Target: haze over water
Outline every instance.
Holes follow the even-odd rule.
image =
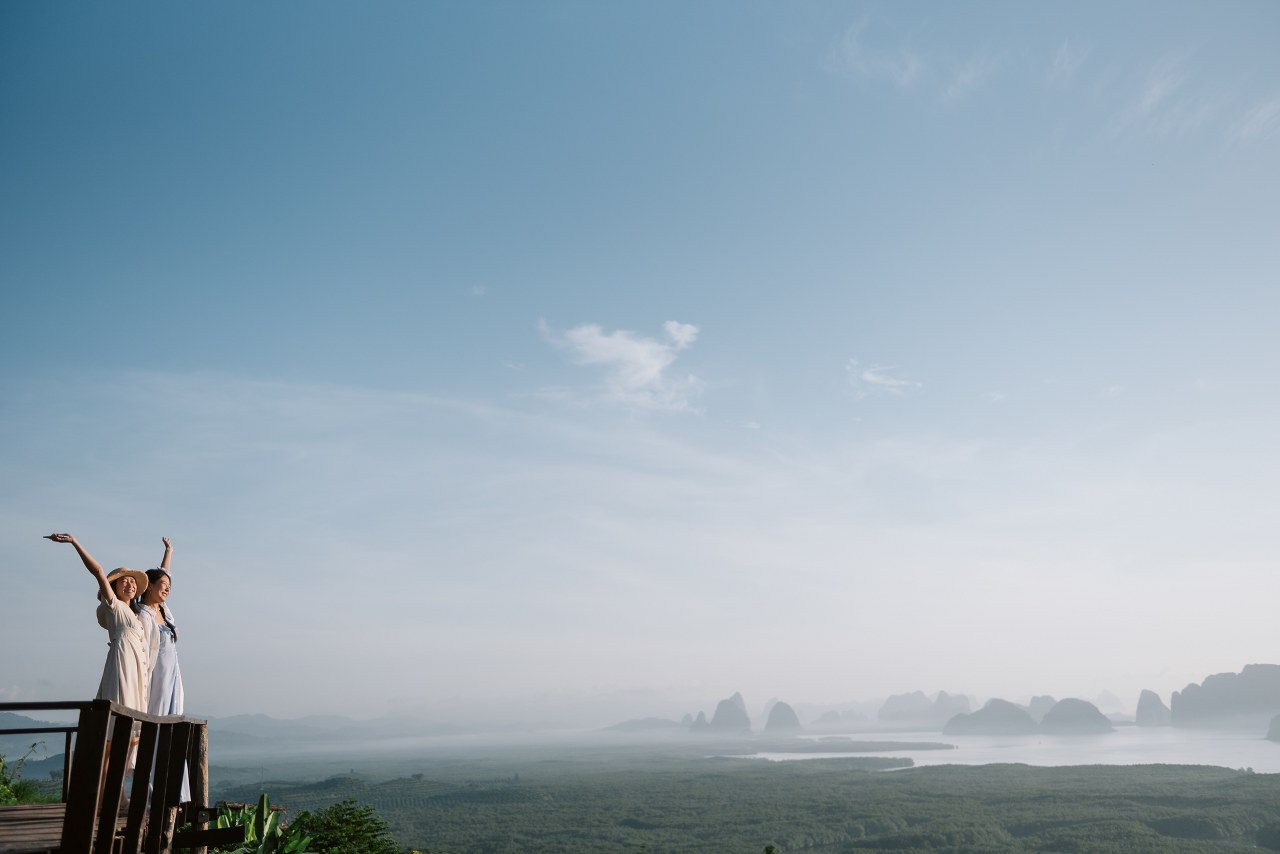
[[[1280,743],[1268,741],[1257,734],[1233,730],[1185,729],[1125,726],[1107,734],[1060,736],[1039,734],[1020,736],[941,735],[936,732],[914,732],[892,733],[894,741],[930,741],[954,745],[954,750],[889,750],[867,754],[762,752],[757,757],[778,761],[865,755],[878,755],[910,758],[916,767],[947,764],[977,765],[997,763],[1019,763],[1037,766],[1170,764],[1207,765],[1241,769],[1249,768],[1258,773],[1280,773]],[[851,737],[860,740],[868,738],[866,732]]]

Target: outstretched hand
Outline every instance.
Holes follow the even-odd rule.
[[[167,550],[172,548],[171,542],[169,538],[162,536],[162,541],[166,549]]]
[[[106,582],[102,567],[76,540],[70,533],[54,533],[44,537],[54,542],[72,544],[87,570],[97,577],[104,601],[111,602],[114,595]]]

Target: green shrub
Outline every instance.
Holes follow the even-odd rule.
[[[4,756],[0,754],[0,805],[11,805],[47,802],[53,799],[43,793],[34,781],[21,779],[21,770],[26,761],[42,743],[36,742],[22,757],[11,763],[7,763]]]
[[[215,849],[230,854],[315,854],[310,838],[298,827],[282,825],[280,813],[271,810],[268,796],[263,794],[256,805],[232,808],[220,805],[215,828],[245,827],[245,841],[237,846]]]
[[[1257,845],[1263,848],[1274,851],[1280,851],[1280,822],[1275,822],[1266,825],[1258,829],[1255,836],[1255,840]]]
[[[401,850],[390,834],[387,824],[370,805],[360,806],[352,799],[346,799],[340,803],[312,812],[304,811],[296,818],[291,826],[311,837],[314,849],[321,854],[397,854]]]

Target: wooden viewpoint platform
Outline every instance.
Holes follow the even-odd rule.
[[[204,846],[244,840],[242,827],[208,831],[209,809],[179,804],[183,771],[188,771],[194,805],[204,805],[208,799],[207,722],[179,716],[155,717],[99,699],[85,703],[0,704],[0,711],[79,710],[78,726],[65,728],[76,739],[69,777],[64,780],[64,803],[0,807],[0,851],[4,854],[45,854],[169,854],[177,847],[189,847],[203,853]],[[131,792],[124,792],[131,741],[136,738],[136,769],[153,769],[152,774],[134,773]],[[177,833],[178,816],[183,807],[196,824],[196,830]]]

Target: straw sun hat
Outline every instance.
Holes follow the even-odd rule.
[[[106,577],[107,585],[113,585],[115,581],[123,577],[131,577],[135,582],[137,586],[137,590],[135,595],[141,595],[148,586],[149,582],[145,572],[125,567],[120,567],[111,571]]]

